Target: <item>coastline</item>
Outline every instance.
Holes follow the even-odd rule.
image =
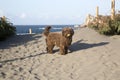
[[[31,30],[31,32],[37,34],[41,34],[47,25],[15,25],[16,29],[16,34],[23,35],[29,34],[30,32],[30,28]],[[69,26],[73,28],[74,28],[74,25],[51,25],[52,27],[51,31],[54,32],[61,31],[62,29],[63,28],[67,26]]]
[[[73,41],[71,46],[70,47],[71,52],[66,55],[59,55],[59,51],[57,47],[55,47],[54,52],[54,54],[50,54],[46,53],[46,48],[45,37],[41,34],[21,35],[17,35],[8,39],[8,40],[0,42],[0,80],[119,80],[120,78],[120,53],[119,55],[120,49],[119,50],[120,44],[120,36],[112,36],[108,37],[108,36],[101,35],[93,30],[86,27],[75,30],[75,33],[73,37]]]

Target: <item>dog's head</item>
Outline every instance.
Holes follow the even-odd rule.
[[[69,27],[66,27],[62,29],[62,35],[67,38],[72,38],[72,37],[74,34],[74,30],[73,29]]]

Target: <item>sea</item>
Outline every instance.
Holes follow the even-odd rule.
[[[47,25],[14,25],[16,28],[16,34],[19,35],[25,35],[29,34],[29,29],[33,30],[32,31],[32,34],[41,34],[44,30],[46,26],[49,26]],[[74,25],[49,25],[52,26],[51,30],[49,31],[54,32],[61,31],[63,28],[68,26],[72,28],[74,28]]]

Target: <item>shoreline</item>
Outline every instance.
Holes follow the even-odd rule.
[[[70,47],[71,52],[70,52],[66,55],[59,55],[59,48],[57,47],[54,48],[54,54],[50,54],[46,53],[46,48],[45,37],[41,34],[23,35],[19,35],[11,37],[8,40],[0,42],[0,80],[105,80],[119,80],[120,78],[119,73],[120,75],[120,53],[119,55],[120,49],[119,50],[120,44],[120,36],[116,36],[118,35],[108,37],[108,36],[101,35],[93,30],[89,28],[85,27],[86,28],[82,28],[75,30],[75,33],[73,37],[73,41],[71,46]]]

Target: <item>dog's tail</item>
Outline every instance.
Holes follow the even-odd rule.
[[[51,30],[51,26],[47,26],[44,31],[43,34],[46,36],[50,35],[49,34],[50,28]]]

